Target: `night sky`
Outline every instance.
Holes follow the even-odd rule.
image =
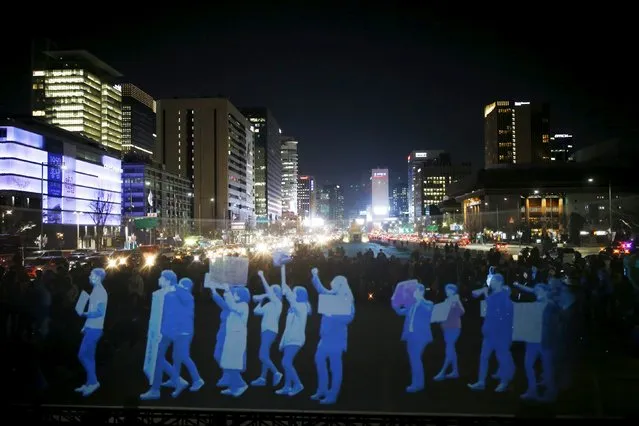
[[[630,107],[637,94],[636,37],[628,18],[599,10],[563,11],[539,3],[520,5],[516,2],[500,13],[486,9],[468,10],[456,7],[472,18],[457,17],[448,11],[392,6],[341,7],[333,11],[289,6],[269,9],[267,3],[257,8],[234,5],[207,10],[195,8],[191,2],[176,2],[165,13],[139,7],[114,9],[107,18],[90,22],[78,12],[65,10],[66,16],[43,21],[42,16],[62,13],[38,8],[36,22],[12,35],[4,28],[9,53],[2,65],[3,82],[0,86],[0,111],[14,113],[29,112],[30,68],[30,38],[18,39],[29,30],[58,42],[60,48],[89,50],[156,98],[225,95],[237,106],[268,106],[285,134],[299,138],[300,173],[316,175],[322,182],[350,184],[375,167],[390,167],[392,177],[406,177],[406,156],[413,149],[447,149],[456,161],[471,161],[476,169],[483,166],[483,105],[498,99],[550,101],[552,132],[573,134],[579,147],[638,129],[635,108]]]

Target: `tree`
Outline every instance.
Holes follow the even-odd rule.
[[[95,225],[96,231],[95,237],[96,245],[96,251],[100,251],[102,248],[104,227],[112,211],[114,205],[112,201],[112,195],[110,192],[106,193],[103,191],[99,191],[95,200],[91,202],[90,207],[89,205],[90,212],[88,213]]]

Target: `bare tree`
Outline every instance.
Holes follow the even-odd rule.
[[[105,191],[99,191],[95,200],[91,202],[90,207],[89,205],[90,212],[88,213],[95,225],[96,229],[96,233],[95,237],[96,241],[96,250],[100,251],[102,248],[104,231],[104,227],[108,219],[112,212],[113,207],[112,196],[110,192],[105,193]]]

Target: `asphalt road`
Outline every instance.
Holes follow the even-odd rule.
[[[400,340],[403,319],[397,316],[388,304],[375,301],[356,303],[357,315],[349,330],[348,352],[344,355],[344,382],[339,400],[334,406],[322,406],[308,398],[314,393],[317,382],[313,357],[319,334],[319,315],[313,314],[308,322],[306,343],[297,357],[295,364],[306,389],[295,397],[275,396],[273,387],[249,388],[240,399],[221,395],[215,384],[221,373],[213,359],[213,351],[219,320],[219,309],[209,300],[198,301],[196,309],[196,331],[191,353],[206,384],[198,393],[185,392],[177,399],[171,398],[169,390],[164,389],[162,400],[142,403],[137,396],[147,390],[147,382],[142,370],[145,342],[140,340],[135,346],[114,352],[105,352],[103,342],[98,354],[98,373],[102,387],[92,396],[83,398],[72,391],[85,380],[82,374],[64,379],[49,379],[50,387],[39,401],[44,403],[77,405],[174,407],[208,409],[345,411],[354,412],[448,413],[478,415],[535,415],[555,413],[561,415],[593,415],[597,405],[593,386],[592,373],[586,368],[582,368],[573,389],[563,394],[557,404],[543,405],[522,402],[519,397],[526,387],[522,366],[523,360],[523,348],[517,344],[512,349],[519,369],[510,391],[498,395],[492,391],[498,383],[489,380],[487,391],[474,393],[465,385],[476,380],[480,344],[480,324],[477,301],[468,303],[458,350],[461,377],[455,381],[433,382],[432,378],[438,371],[443,361],[444,351],[443,341],[438,327],[433,327],[435,341],[426,348],[424,359],[427,378],[426,391],[416,394],[408,394],[404,391],[410,380],[409,368],[404,344]],[[244,377],[248,382],[259,376],[260,366],[257,356],[259,344],[259,317],[250,316],[247,366]],[[273,348],[273,359],[279,367],[282,355]],[[113,332],[106,330],[104,341],[117,339]],[[317,302],[314,296],[311,302],[316,309]],[[497,370],[494,360],[490,372]],[[185,370],[183,377],[190,379]]]

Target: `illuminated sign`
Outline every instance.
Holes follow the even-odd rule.
[[[531,103],[529,102],[525,101],[527,102],[515,102],[515,106],[529,105]]]
[[[375,172],[374,174],[373,172],[373,177],[386,177],[387,174],[384,172]]]
[[[416,153],[415,154],[415,158],[426,158],[428,157],[428,153],[426,152],[418,152]]]

